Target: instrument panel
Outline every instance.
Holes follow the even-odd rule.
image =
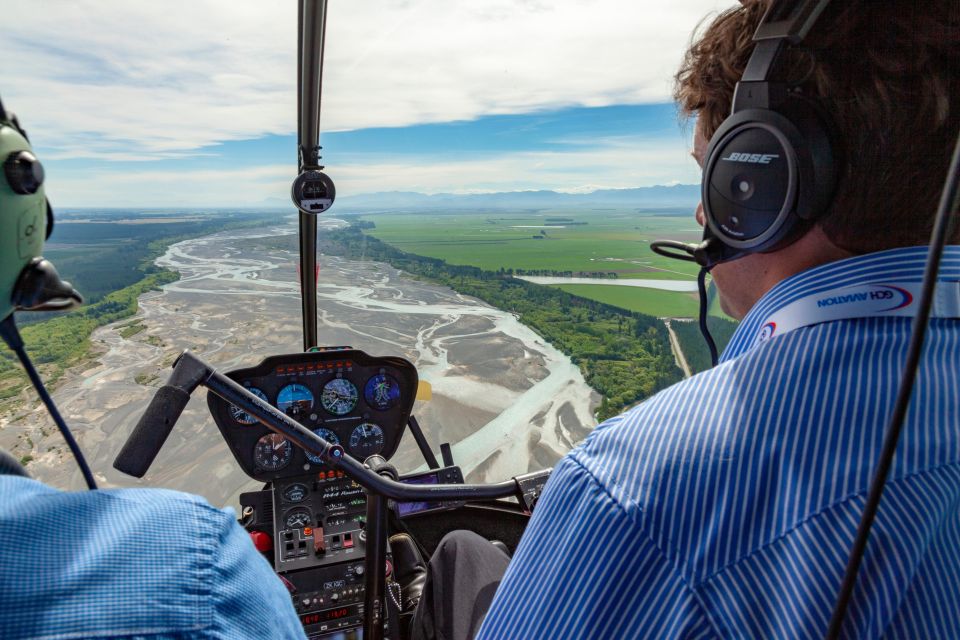
[[[418,382],[417,370],[409,361],[398,357],[374,357],[353,348],[268,357],[254,367],[232,371],[226,374],[249,391],[332,443],[341,445],[347,453],[361,461],[375,453],[389,459],[396,451],[415,401]],[[241,409],[212,394],[208,394],[208,406],[223,436],[241,467],[251,477],[266,482],[327,469],[320,459],[298,448],[282,436],[275,434]]]

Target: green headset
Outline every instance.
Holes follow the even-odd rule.
[[[62,280],[53,265],[41,256],[44,242],[53,230],[53,214],[44,192],[44,169],[33,152],[26,134],[13,114],[6,111],[0,101],[0,159],[3,163],[3,174],[0,178],[0,337],[19,358],[27,375],[77,460],[88,488],[97,489],[96,481],[76,441],[55,405],[27,354],[15,321],[14,311],[52,311],[69,309],[81,303],[82,299],[69,283]]]
[[[54,266],[42,257],[43,244],[53,229],[53,214],[44,192],[44,169],[33,153],[28,138],[13,114],[6,111],[0,101],[0,159],[3,163],[3,174],[0,178],[0,320],[19,310],[36,310],[47,311],[68,309],[80,303],[82,299],[69,283],[61,280]]]

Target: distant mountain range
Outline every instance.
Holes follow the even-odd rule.
[[[504,192],[477,194],[457,194],[443,193],[430,195],[416,192],[384,192],[345,196],[337,199],[333,209],[337,214],[348,214],[354,212],[427,210],[459,211],[554,209],[603,209],[607,208],[626,209],[663,209],[665,214],[678,213],[689,214],[699,201],[700,185],[655,186],[624,189],[604,189],[586,193],[567,193],[545,190]]]

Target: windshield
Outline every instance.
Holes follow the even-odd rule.
[[[321,119],[323,165],[338,187],[336,203],[319,221],[318,330],[321,345],[349,345],[373,355],[399,355],[416,364],[423,385],[414,413],[434,451],[447,442],[467,481],[495,481],[552,465],[607,418],[709,365],[709,356],[697,329],[696,268],[652,254],[648,244],[656,238],[695,242],[702,236],[693,214],[699,199],[699,168],[690,153],[693,123],[684,121],[671,101],[672,79],[695,24],[708,13],[731,3],[704,0],[664,3],[412,2],[332,1],[328,18]],[[44,253],[87,299],[84,308],[68,314],[17,314],[27,344],[103,486],[129,486],[137,482],[112,469],[114,457],[181,350],[189,348],[222,371],[253,366],[264,357],[302,349],[296,213],[288,194],[296,169],[296,3],[241,5],[225,2],[124,3],[108,7],[60,4],[55,22],[39,4],[18,0],[5,6],[0,41],[0,84],[5,106],[17,112],[47,170],[47,191],[58,220]],[[258,486],[238,468],[197,393],[147,477],[148,484],[199,493],[216,505],[236,504],[239,493]],[[81,488],[81,476],[10,353],[0,358],[0,447],[13,453],[35,477],[61,488]],[[424,468],[423,458],[408,434],[393,461],[402,473]],[[722,346],[734,327],[710,292],[711,327]]]

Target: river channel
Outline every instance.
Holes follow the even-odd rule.
[[[156,263],[179,271],[182,279],[141,297],[138,316],[97,330],[92,337],[98,355],[94,364],[73,372],[54,394],[103,486],[157,486],[199,493],[216,505],[235,504],[239,493],[260,486],[242,473],[208,414],[203,390],[194,396],[148,475],[139,481],[112,470],[113,459],[179,352],[188,347],[222,371],[251,366],[267,356],[301,349],[300,302],[295,253],[276,248],[276,237],[296,233],[292,224],[264,230],[229,231],[174,244]],[[501,480],[526,471],[550,466],[594,427],[593,412],[599,400],[574,364],[512,315],[443,287],[416,280],[387,265],[321,255],[318,294],[320,342],[329,345],[350,345],[374,355],[399,355],[412,361],[432,388],[432,400],[417,403],[414,411],[435,451],[441,442],[452,442],[454,458],[470,481]],[[59,488],[80,489],[83,481],[46,415],[39,407],[3,427],[1,447],[29,438],[33,445],[32,475]],[[408,434],[393,461],[403,473],[422,466],[422,457]],[[145,328],[129,336],[134,320]]]

